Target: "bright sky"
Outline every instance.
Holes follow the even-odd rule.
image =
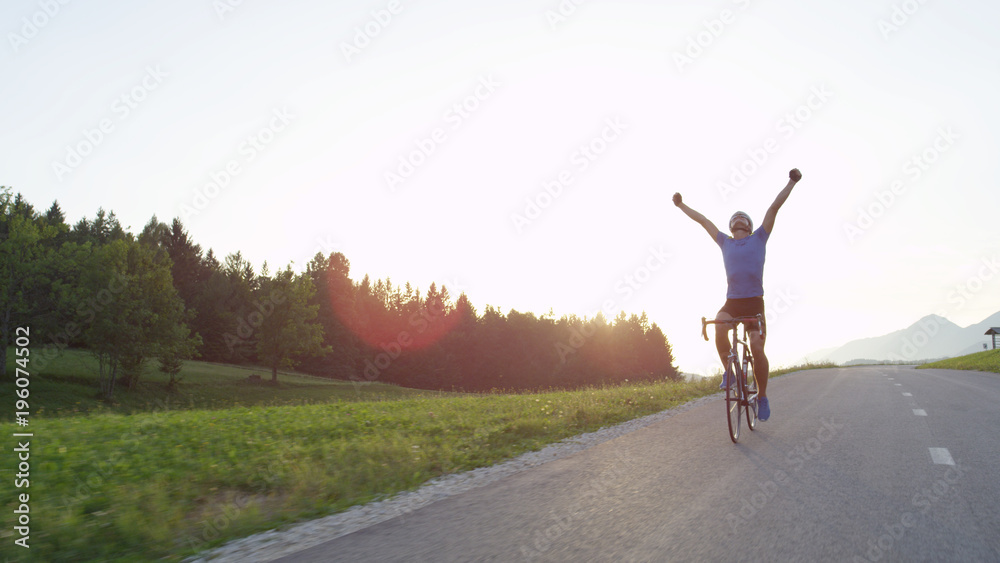
[[[644,312],[667,333],[680,369],[704,374],[718,362],[713,345],[700,339],[700,317],[714,315],[724,300],[725,280],[720,251],[704,231],[670,203],[674,191],[724,229],[732,212],[745,209],[758,224],[794,166],[805,175],[777,217],[764,268],[771,365],[789,365],[818,350],[893,331],[935,312],[964,327],[1000,310],[1000,238],[997,234],[1000,111],[995,100],[1000,87],[1000,4],[993,2],[722,0],[715,1],[319,1],[185,0],[143,3],[12,0],[0,5],[2,29],[0,100],[0,184],[11,186],[43,210],[57,199],[71,223],[104,206],[136,234],[154,214],[163,222],[179,216],[197,243],[221,257],[239,250],[256,266],[301,268],[317,252],[344,251],[357,281],[365,274],[425,288],[433,281],[467,293],[480,314],[486,305],[542,313]]]

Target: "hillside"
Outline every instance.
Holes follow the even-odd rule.
[[[859,360],[915,362],[930,359],[950,358],[983,351],[983,344],[990,344],[990,338],[984,334],[989,327],[1000,326],[1000,311],[980,322],[963,328],[943,317],[936,315],[928,315],[906,328],[880,336],[855,340],[826,353],[818,352],[809,356],[818,360],[844,364]]]
[[[165,378],[150,371],[136,390],[115,392],[120,405],[96,405],[93,358],[82,351],[66,351],[31,377],[30,430],[39,438],[31,440],[31,486],[30,515],[42,514],[24,561],[178,561],[226,541],[300,521],[310,520],[417,487],[433,478],[489,466],[567,438],[663,411],[702,396],[718,394],[719,377],[689,384],[665,381],[531,394],[519,393],[461,394],[405,389],[378,383],[330,381],[284,372],[277,385],[250,383],[251,369],[186,361],[182,381],[172,393],[165,390]],[[13,478],[0,481],[0,498],[14,499],[21,485]],[[13,533],[22,516],[8,509],[0,525]],[[8,435],[25,431],[13,422],[0,420],[0,429]],[[11,396],[12,381],[0,381],[0,395]]]
[[[273,407],[346,402],[375,401],[461,396],[457,393],[410,389],[385,383],[330,380],[293,372],[281,372],[280,383],[276,386],[265,382],[255,382],[248,376],[266,374],[266,370],[197,361],[183,361],[178,384],[172,388],[168,387],[168,376],[158,371],[152,361],[146,367],[142,378],[133,390],[116,389],[114,402],[108,403],[97,397],[98,364],[91,353],[81,350],[65,350],[54,355],[41,371],[31,374],[31,412],[42,418],[71,417],[92,414],[128,414],[180,410],[213,410],[240,407]],[[14,380],[10,378],[0,379],[0,395],[7,397],[14,396]],[[8,374],[15,371],[15,355],[10,352],[7,363]],[[12,421],[16,412],[12,409],[0,416],[0,421]]]
[[[992,349],[990,350],[977,352],[973,354],[926,364],[918,367],[929,369],[951,369],[980,371],[1000,373],[1000,349]]]

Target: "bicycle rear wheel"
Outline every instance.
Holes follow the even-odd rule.
[[[734,361],[730,361],[728,367],[728,371],[730,375],[726,388],[726,402],[728,424],[730,436],[733,443],[737,443],[739,437],[741,421],[741,405],[740,390],[741,384],[740,380],[739,365]]]
[[[745,362],[745,368],[746,394],[747,404],[745,408],[746,412],[746,417],[748,425],[751,431],[755,430],[757,425],[758,419],[757,384],[754,375],[752,362]]]

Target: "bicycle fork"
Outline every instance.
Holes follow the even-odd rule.
[[[759,392],[759,388],[756,383],[756,370],[753,371],[754,383],[754,392],[749,394],[749,378],[747,378],[747,369],[748,365],[752,367],[753,361],[749,354],[745,354],[742,364],[743,376],[744,381],[743,388],[741,392],[741,400],[743,404],[749,407],[757,398]]]

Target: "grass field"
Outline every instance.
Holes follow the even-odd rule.
[[[968,355],[921,365],[919,368],[933,368],[948,369],[971,370],[1000,373],[1000,349],[995,349],[976,353]]]
[[[269,385],[270,371],[263,368],[257,369],[192,361],[184,362],[181,374],[183,378],[174,391],[167,392],[168,376],[156,370],[155,362],[150,362],[135,389],[129,392],[119,387],[113,406],[97,398],[97,361],[90,353],[69,349],[46,363],[44,371],[31,382],[31,410],[35,415],[49,417],[75,416],[91,413],[109,413],[128,414],[158,410],[221,409],[242,406],[292,406],[336,401],[385,400],[416,396],[437,397],[451,395],[447,393],[414,390],[378,383],[337,381],[289,372],[279,372],[279,387]],[[0,381],[0,396],[12,395],[13,381]],[[3,409],[0,420],[13,421],[14,409]],[[264,384],[249,384],[246,378],[252,374],[261,375]],[[8,373],[13,373],[13,348],[8,350]]]
[[[717,391],[718,378],[692,383],[633,384],[547,393],[469,395],[415,391],[387,385],[335,382],[282,374],[279,388],[246,385],[246,369],[189,362],[179,391],[164,401],[166,378],[147,373],[146,386],[122,397],[118,406],[104,406],[96,400],[91,361],[83,352],[67,352],[41,374],[31,375],[30,489],[14,489],[14,479],[0,480],[0,498],[11,502],[19,493],[30,492],[31,549],[13,552],[15,513],[6,510],[2,519],[0,555],[20,560],[57,561],[176,560],[241,536],[328,514],[416,487],[436,476],[490,465],[565,438],[653,413]],[[2,470],[14,472],[17,461],[13,454],[3,456]],[[6,435],[27,430],[7,421],[1,429]],[[11,397],[12,382],[3,383],[3,397]]]

